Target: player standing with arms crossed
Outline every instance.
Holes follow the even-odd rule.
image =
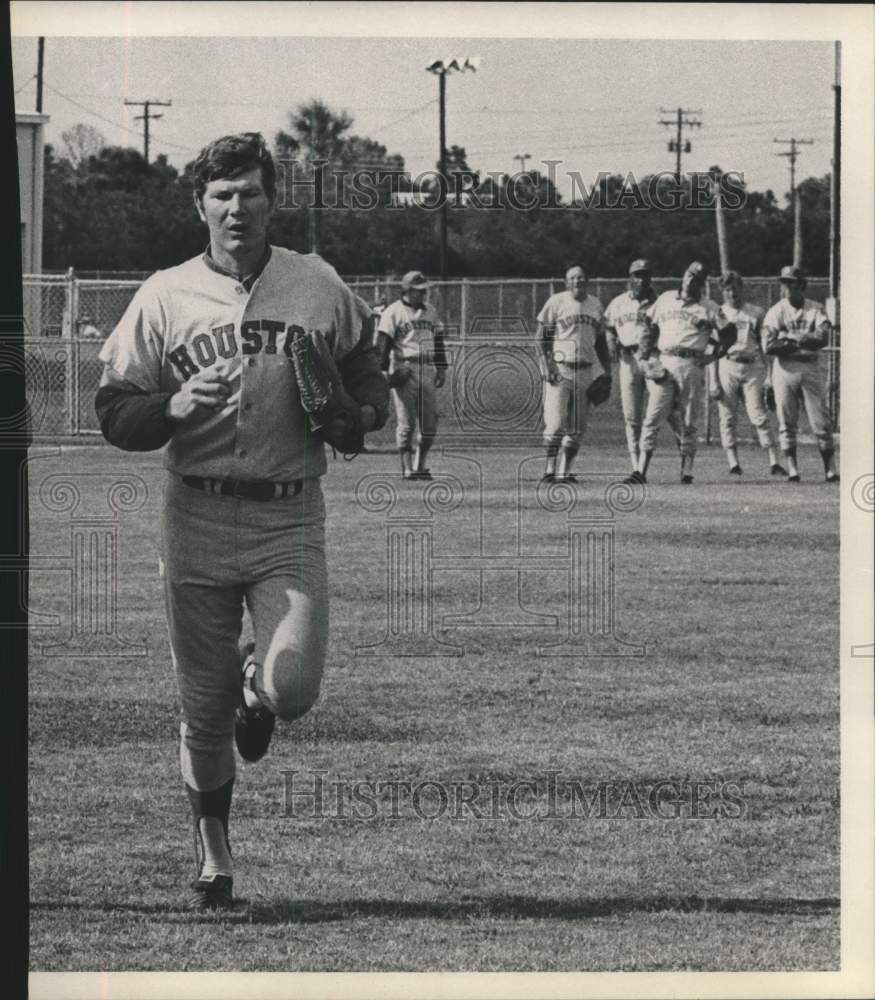
[[[767,361],[763,350],[761,329],[764,310],[743,300],[743,280],[737,272],[730,270],[720,278],[724,301],[720,308],[720,315],[725,321],[733,323],[737,332],[735,342],[729,345],[726,353],[710,371],[709,395],[718,402],[721,442],[727,456],[730,474],[740,476],[742,472],[738,457],[736,432],[739,400],[743,396],[748,416],[757,433],[761,448],[768,450],[771,476],[787,476],[786,470],[778,463],[776,445],[763,396],[767,386]]]
[[[780,443],[786,459],[790,483],[800,482],[796,451],[799,405],[802,401],[820,451],[826,482],[831,483],[840,481],[835,466],[833,431],[826,401],[824,378],[820,370],[819,352],[829,341],[831,325],[821,304],[805,297],[806,279],[800,267],[789,265],[782,268],[780,276],[782,299],[768,310],[763,322],[766,354],[773,356],[772,379],[779,423]]]
[[[277,715],[288,721],[307,713],[318,697],[328,638],[328,596],[324,530],[325,510],[319,479],[326,471],[323,436],[312,431],[292,357],[298,339],[320,330],[357,399],[343,398],[324,440],[332,440],[334,423],[358,422],[358,432],[380,426],[388,412],[388,392],[371,340],[370,310],[321,258],[268,245],[267,230],[276,195],[275,165],[261,135],[248,133],[216,139],[198,155],[193,172],[196,209],[210,231],[206,253],[147,278],[99,354],[106,367],[95,404],[105,438],[123,450],[148,451],[167,445],[162,531],[163,576],[171,649],[182,706],[180,765],[193,816],[198,874],[187,903],[193,910],[231,908],[233,875],[228,830],[235,771],[234,742],[245,760],[256,761],[266,753]],[[241,665],[240,638],[244,603],[252,617],[254,653]]]
[[[629,478],[630,482],[645,482],[659,432],[675,406],[679,409],[680,425],[681,483],[693,483],[692,473],[697,441],[697,417],[702,405],[704,390],[704,366],[718,357],[721,342],[735,337],[735,327],[721,319],[716,304],[702,296],[707,275],[704,265],[695,260],[685,271],[680,289],[666,292],[659,296],[647,312],[648,330],[641,338],[638,355],[642,370],[652,382],[640,442],[640,454],[637,468]],[[659,359],[653,356],[658,343]],[[713,336],[719,332],[719,343]]]
[[[378,324],[377,341],[383,371],[389,373],[388,380],[397,418],[396,437],[403,477],[407,479],[432,479],[425,462],[426,457],[435,440],[437,427],[436,390],[444,386],[447,362],[440,320],[433,306],[426,301],[428,281],[420,271],[410,271],[402,277],[401,296],[382,311]],[[415,455],[413,451],[414,434],[416,438]]]
[[[566,290],[550,296],[537,318],[536,337],[544,387],[543,415],[544,419],[544,441],[547,451],[543,482],[577,482],[570,470],[585,431],[590,402],[602,402],[610,394],[610,359],[604,327],[603,309],[598,299],[587,293],[587,277],[583,268],[576,265],[568,269],[565,278]]]

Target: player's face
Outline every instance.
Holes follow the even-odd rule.
[[[781,283],[781,293],[783,298],[789,299],[790,303],[797,307],[804,301],[804,286],[802,282],[798,280],[792,281],[785,281]]]
[[[427,292],[427,290],[423,288],[411,288],[406,291],[404,296],[410,305],[416,308],[421,307],[425,301]]]
[[[210,233],[211,251],[219,264],[224,259],[236,263],[243,261],[254,263],[264,250],[267,238],[267,229],[273,205],[264,188],[260,166],[232,178],[214,180],[208,183],[202,197],[196,202],[200,216],[207,225]]]
[[[741,285],[733,284],[723,288],[723,296],[725,303],[734,308],[739,308],[741,304]]]
[[[702,279],[696,275],[692,274],[684,277],[682,284],[682,292],[686,298],[696,301],[701,297],[703,286]]]
[[[646,272],[637,272],[630,276],[630,291],[636,298],[640,298],[642,294],[646,294],[649,290],[651,286],[651,275]]]
[[[573,268],[566,273],[566,288],[571,292],[575,299],[581,300],[586,296],[587,282],[587,277],[581,268]]]

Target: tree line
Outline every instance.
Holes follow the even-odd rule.
[[[595,180],[593,191],[565,203],[552,178],[534,170],[512,176],[481,173],[469,166],[464,148],[454,146],[449,149],[448,270],[451,277],[556,277],[574,260],[596,277],[623,277],[632,257],[648,256],[660,274],[680,274],[691,260],[700,259],[715,271],[719,264],[713,211],[690,205],[692,180],[682,179],[680,202],[645,203],[629,189],[629,178],[607,174]],[[314,248],[342,274],[396,275],[415,268],[434,276],[438,271],[438,202],[444,191],[436,171],[412,185],[402,156],[372,139],[352,133],[353,118],[312,100],[289,114],[288,128],[277,132],[272,146],[280,164],[280,206],[271,223],[270,242],[304,253]],[[193,207],[192,163],[179,172],[162,154],[149,164],[136,149],[107,145],[98,130],[80,124],[62,135],[63,151],[46,144],[43,256],[45,270],[154,270],[174,265],[202,251],[207,234]],[[783,206],[772,191],[750,191],[738,180],[725,214],[731,265],[746,275],[775,275],[792,257],[794,218],[789,199]],[[801,181],[803,265],[810,274],[825,275],[829,269],[829,176]],[[678,182],[662,176],[638,178],[639,191],[665,192]]]

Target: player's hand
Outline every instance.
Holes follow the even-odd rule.
[[[720,401],[725,397],[721,385],[717,382],[712,382],[709,387],[709,395],[712,401]]]
[[[440,389],[444,386],[446,378],[446,373],[442,368],[436,371],[434,383],[436,389]]]
[[[227,378],[212,372],[206,372],[192,376],[168,402],[167,413],[173,419],[181,421],[185,420],[200,410],[218,411],[224,408],[231,393],[230,383]]]
[[[554,362],[548,362],[546,380],[550,385],[558,385],[561,380],[561,376],[557,367]]]

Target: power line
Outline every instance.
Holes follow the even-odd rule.
[[[110,119],[77,101],[53,87],[44,80],[44,86],[54,94],[80,110],[109,125],[124,131],[139,138],[144,138],[144,133],[140,132],[124,123]],[[187,152],[198,153],[198,149],[160,138],[161,144]]]

